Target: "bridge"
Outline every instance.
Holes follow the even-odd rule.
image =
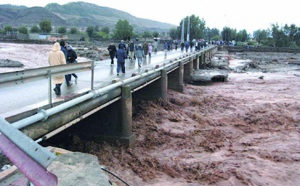
[[[38,143],[51,137],[86,118],[94,116],[99,119],[85,128],[82,132],[88,135],[92,140],[118,141],[130,147],[134,146],[136,140],[135,135],[132,131],[132,101],[137,98],[146,100],[157,99],[167,100],[167,90],[171,89],[180,92],[184,92],[184,83],[192,80],[193,73],[207,64],[217,50],[217,46],[210,46],[199,51],[184,53],[177,51],[168,52],[167,58],[160,51],[150,59],[144,60],[142,68],[138,68],[137,63],[126,61],[126,73],[116,76],[116,64],[112,67],[109,60],[101,61],[92,61],[68,65],[54,66],[0,74],[0,91],[2,107],[0,109],[0,149],[21,172],[35,185],[59,185],[59,180],[56,175],[47,169],[57,158],[56,154],[41,146]],[[77,83],[70,87],[62,86],[62,96],[55,96],[53,90],[52,77],[71,73],[77,73],[79,77]],[[0,177],[0,184],[6,180]],[[101,119],[96,116],[101,114]]]

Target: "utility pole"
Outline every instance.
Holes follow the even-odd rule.
[[[188,21],[187,34],[187,41],[189,42],[190,41],[189,37],[190,33],[190,17],[188,17]]]
[[[182,20],[182,24],[181,37],[181,42],[184,42],[184,17]]]

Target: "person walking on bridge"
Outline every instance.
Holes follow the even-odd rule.
[[[64,40],[61,40],[60,43],[60,48],[62,52],[63,52],[65,56],[65,60],[67,61],[67,49],[65,48],[65,44],[66,45]],[[67,74],[66,76],[65,74],[65,78],[67,85],[67,86],[71,86],[73,84],[69,81],[71,81],[71,74]]]
[[[131,62],[134,60],[134,53],[135,47],[133,41],[130,41],[128,48],[129,52],[129,55],[128,55]]]
[[[144,55],[145,60],[148,54],[148,46],[147,42],[144,42],[143,46],[144,54]]]
[[[118,76],[121,69],[122,71],[123,75],[125,72],[125,60],[127,57],[126,51],[124,49],[122,45],[121,45],[116,54],[117,62],[117,74]]]
[[[108,49],[111,60],[111,65],[115,64],[114,63],[114,59],[116,54],[117,49],[116,51],[116,47],[113,42],[111,43],[110,44],[107,49]]]
[[[67,64],[76,63],[77,55],[75,51],[73,49],[71,45],[67,44],[66,46],[67,52]],[[70,81],[71,81],[72,75],[75,79],[76,84],[77,82],[78,77],[77,74],[73,73],[71,74],[70,75]]]
[[[164,45],[164,51],[165,59],[167,56],[168,48],[168,44],[166,40],[165,42]]]
[[[48,62],[50,66],[61,65],[65,65],[66,63],[66,59],[64,54],[61,50],[60,44],[57,41],[53,46],[49,54],[48,58]],[[53,78],[53,83],[55,84],[55,88],[53,89],[56,95],[61,95],[61,86],[64,81],[64,77],[65,76],[61,75]]]
[[[135,55],[138,61],[138,66],[141,67],[143,56],[144,58],[144,52],[141,44],[139,44],[137,50],[135,51]]]

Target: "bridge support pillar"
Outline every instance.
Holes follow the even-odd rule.
[[[130,147],[134,145],[136,141],[135,136],[136,135],[132,133],[132,100],[131,87],[129,86],[123,86],[122,88],[121,107],[121,133],[120,142],[125,144],[126,145],[130,146]]]
[[[200,57],[200,69],[205,69],[206,68],[205,57],[205,53],[202,53]]]
[[[193,67],[193,62],[192,58],[190,58],[190,62],[185,65],[184,68],[184,80],[185,82],[189,82],[192,81]]]
[[[169,88],[176,91],[180,92],[184,92],[184,85],[183,81],[184,67],[183,62],[180,62],[179,64],[179,68],[178,68],[172,72],[168,74],[168,88]]]
[[[161,73],[161,99],[165,101],[167,101],[168,97],[167,95],[168,85],[168,77],[167,72],[166,70],[162,70]]]
[[[197,55],[196,54],[196,58],[193,63],[195,63],[193,65],[195,70],[199,70],[199,57],[201,56]]]
[[[167,100],[168,79],[168,78],[166,70],[161,70],[161,77],[158,79],[152,82],[146,86],[139,90],[139,94],[133,94],[134,98],[142,99],[145,100],[152,100],[160,98],[163,100]]]

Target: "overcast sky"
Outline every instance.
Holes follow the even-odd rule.
[[[212,28],[217,28],[221,30],[226,26],[239,30],[246,29],[248,33],[252,34],[254,30],[271,28],[271,24],[277,24],[280,26],[284,26],[284,24],[296,24],[297,27],[300,27],[298,18],[299,14],[299,7],[296,0],[273,1],[261,0],[252,0],[248,1],[238,0],[208,0],[204,1],[196,0],[184,0],[180,1],[168,0],[152,0],[148,1],[142,0],[83,0],[81,1],[112,8],[127,12],[134,16],[141,18],[145,18],[162,22],[173,24],[178,26],[182,18],[193,14],[206,21],[206,26]],[[36,1],[30,0],[1,0],[0,3],[3,4],[24,5],[28,7],[37,6],[45,6],[49,3],[57,3],[61,5],[66,4],[69,2],[76,2],[78,1],[62,0],[40,0]]]

